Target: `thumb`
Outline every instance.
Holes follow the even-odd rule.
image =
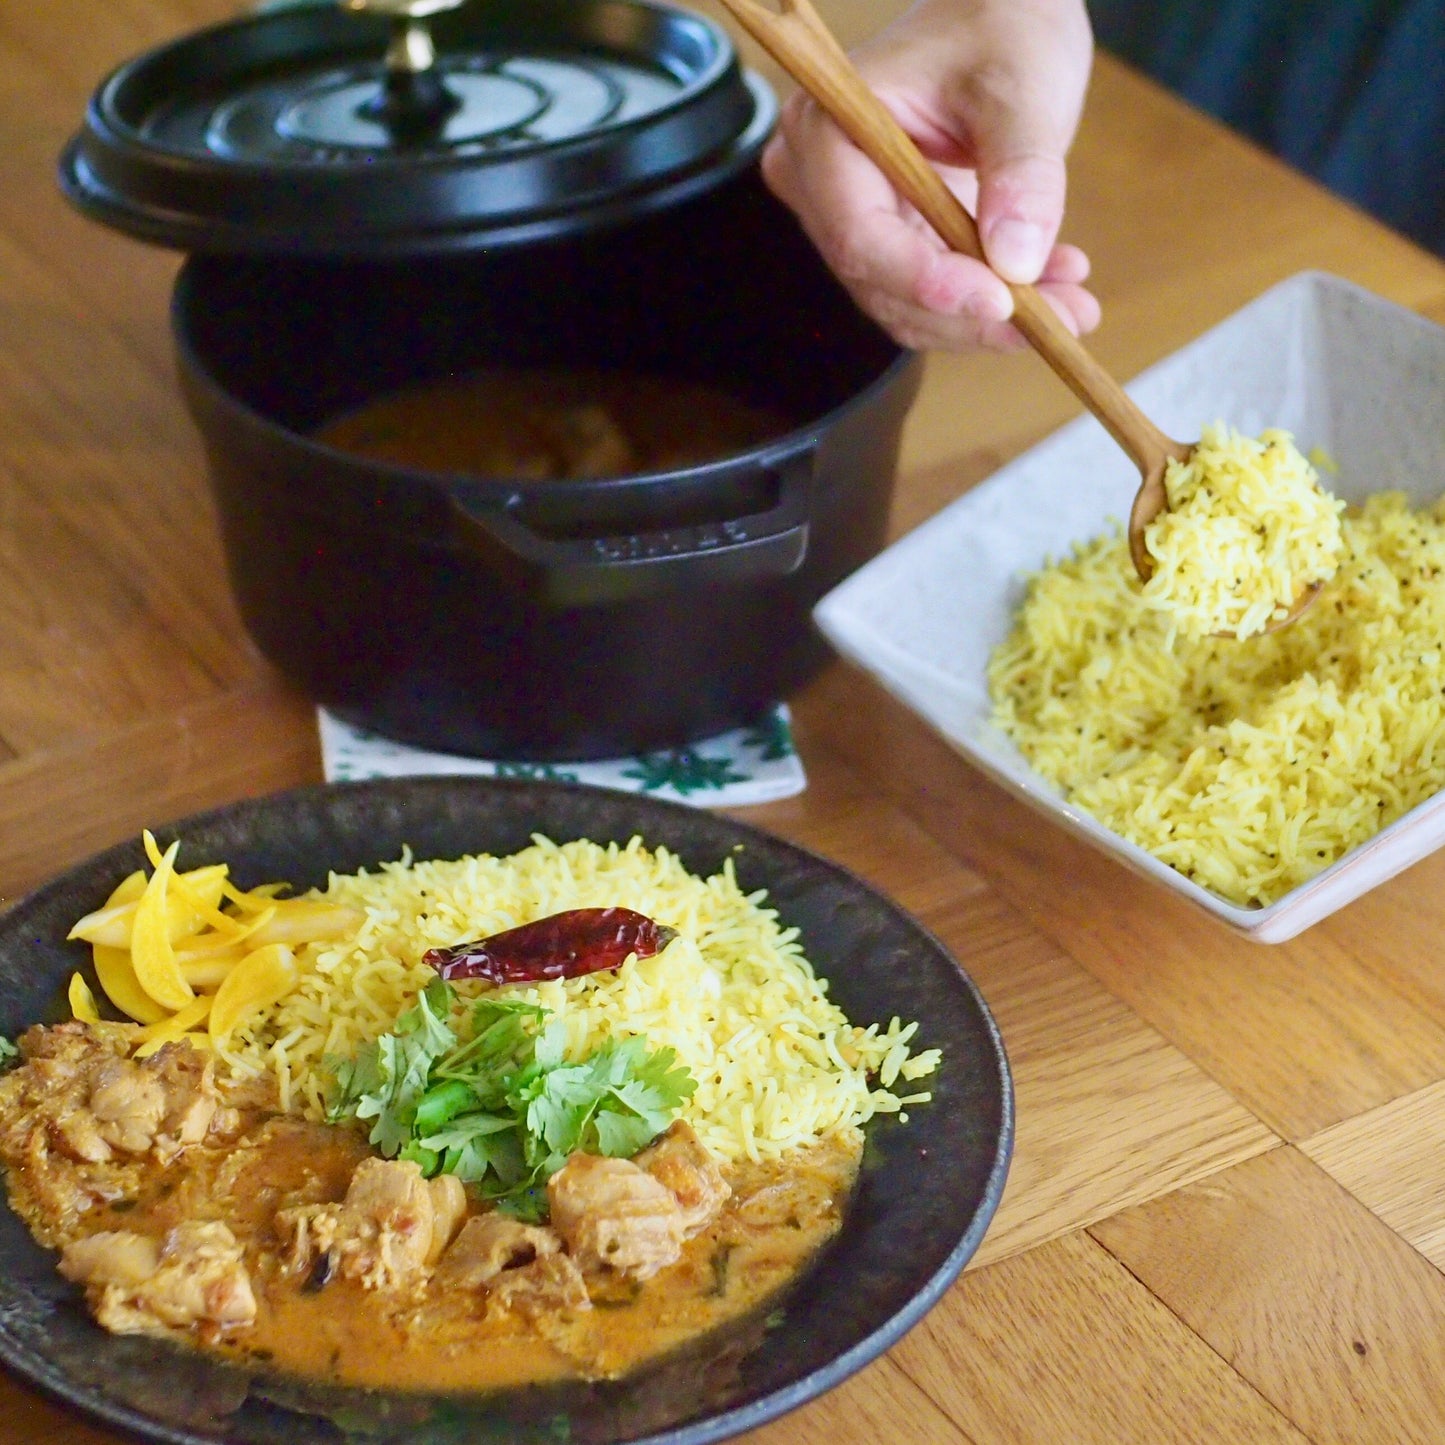
[[[977,175],[979,189],[977,215],[980,236],[989,265],[1008,282],[1029,284],[1038,280],[1053,248],[1063,216],[1066,189],[1065,142],[1060,142],[1016,115],[983,131],[978,148]]]

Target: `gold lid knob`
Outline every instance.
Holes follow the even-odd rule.
[[[432,69],[436,61],[435,47],[425,21],[439,14],[458,8],[465,0],[340,0],[341,8],[352,13],[382,17],[393,21],[393,35],[386,54],[387,70],[393,74],[418,75]]]
[[[406,20],[421,20],[459,7],[465,0],[340,0],[341,8],[357,13],[376,15],[388,18]]]

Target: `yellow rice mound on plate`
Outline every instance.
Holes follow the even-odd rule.
[[[1142,602],[1121,535],[1096,539],[1032,577],[1013,632],[990,659],[988,677],[997,725],[1013,738],[1031,765],[1078,807],[1204,887],[1238,905],[1269,905],[1445,786],[1445,497],[1427,511],[1413,511],[1402,493],[1382,493],[1343,519],[1344,556],[1335,579],[1299,622],[1246,643],[1214,638],[1169,641],[1168,622]]]
[[[559,844],[538,835],[531,846],[511,856],[477,855],[449,861],[412,862],[410,856],[355,875],[332,875],[324,896],[363,910],[367,921],[347,943],[310,945],[301,952],[301,979],[292,993],[227,1044],[222,1056],[238,1073],[275,1073],[285,1107],[321,1118],[330,1081],[326,1056],[349,1057],[364,1043],[387,1031],[436,973],[420,961],[426,949],[465,942],[572,908],[628,906],[680,932],[655,958],[628,961],[617,971],[497,990],[498,994],[537,1002],[566,1020],[569,1057],[581,1058],[611,1035],[644,1035],[652,1048],[671,1045],[699,1085],[682,1112],[708,1146],[726,1159],[771,1158],[835,1131],[856,1129],[874,1115],[928,1100],[928,1093],[908,1093],[905,1084],[935,1070],[939,1051],[910,1052],[917,1023],[855,1027],[829,998],[796,938],[758,894],[743,893],[730,862],[706,880],[689,872],[675,855],[634,839],[625,846],[578,840]],[[488,986],[462,981],[456,991],[468,1000]]]
[[[1144,540],[1155,567],[1141,594],[1146,605],[1159,611],[1181,636],[1196,639],[1222,632],[1243,639],[1259,634],[1273,620],[1283,617],[1303,590],[1334,575],[1343,549],[1340,516],[1345,504],[1322,489],[1317,472],[1285,430],[1267,430],[1256,440],[1221,425],[1206,429],[1187,463],[1170,461],[1164,480],[1169,506],[1147,527]]]

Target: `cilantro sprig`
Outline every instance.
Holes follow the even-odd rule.
[[[352,1060],[331,1063],[336,1085],[329,1118],[371,1120],[370,1140],[384,1156],[414,1160],[428,1177],[445,1172],[473,1184],[507,1211],[529,1220],[546,1217],[545,1184],[574,1151],[628,1158],[665,1129],[697,1084],[670,1047],[649,1050],[643,1036],[611,1038],[579,1062],[565,1058],[563,1022],[544,1008],[521,1000],[483,996],[472,1005],[469,1035],[461,1040],[450,1023],[456,996],[445,980],[433,980],[391,1031],[361,1049]]]

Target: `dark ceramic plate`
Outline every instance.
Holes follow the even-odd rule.
[[[977,1247],[1002,1191],[1012,1141],[1012,1092],[998,1031],[976,989],[941,945],[898,907],[842,869],[766,834],[707,812],[609,791],[542,782],[435,778],[340,785],[294,791],[186,820],[157,837],[182,836],[187,866],[225,859],[242,886],[282,877],[301,887],[324,883],[328,869],[348,872],[398,857],[406,844],[418,858],[514,852],[540,831],[556,839],[643,840],[674,850],[695,873],[710,874],[730,855],[746,889],[765,887],[783,919],[799,927],[808,956],[830,981],[831,994],[855,1022],[886,1022],[893,1014],[922,1021],[916,1045],[944,1050],[931,1104],[914,1108],[906,1125],[885,1117],[871,1123],[859,1188],[841,1235],[816,1268],[775,1309],[627,1381],[520,1390],[484,1398],[327,1389],[248,1371],[145,1338],[108,1336],[90,1321],[76,1292],[9,1209],[0,1207],[0,1357],[18,1376],[106,1423],[166,1442],[409,1442],[545,1442],[701,1445],[759,1425],[836,1385],[899,1339],[936,1302]],[[112,848],[25,899],[0,920],[0,1034],[62,1016],[62,982],[87,961],[85,948],[63,941],[70,925],[143,860],[138,843]]]

